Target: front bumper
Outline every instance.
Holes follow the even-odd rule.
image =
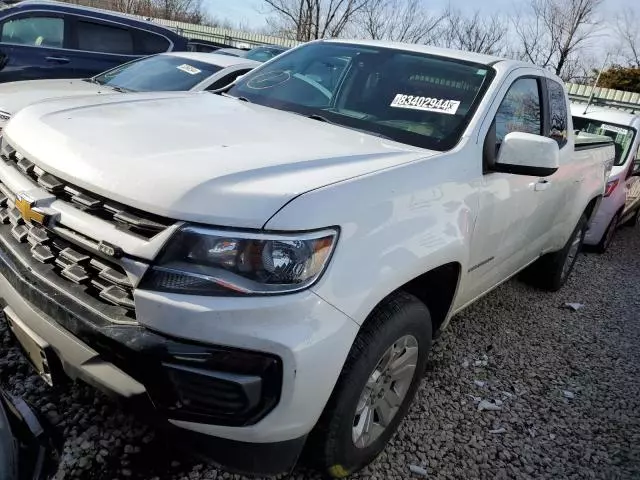
[[[49,345],[67,376],[84,381],[111,394],[150,401],[161,418],[170,424],[191,431],[187,438],[193,446],[216,445],[205,450],[214,461],[238,470],[265,473],[284,471],[291,467],[328,399],[357,331],[357,324],[311,292],[268,298],[224,299],[168,295],[142,291],[136,291],[137,323],[110,323],[93,307],[68,294],[19,252],[0,230],[0,290],[7,318],[17,319]]]

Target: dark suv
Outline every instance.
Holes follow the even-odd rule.
[[[92,8],[55,2],[39,1],[25,1],[0,10],[0,82],[47,78],[80,78],[89,77],[141,56],[175,50],[182,51],[187,49],[187,39],[162,26],[126,15]]]

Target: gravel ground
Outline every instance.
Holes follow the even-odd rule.
[[[538,292],[516,281],[509,282],[454,319],[435,347],[427,375],[410,412],[394,439],[375,463],[353,478],[401,479],[417,476],[408,469],[411,464],[426,469],[428,479],[527,478],[613,479],[640,478],[640,256],[640,229],[621,229],[610,251],[604,256],[592,254],[581,256],[569,284],[557,294]],[[15,394],[21,394],[49,418],[65,442],[57,478],[109,479],[164,479],[239,478],[178,453],[145,423],[88,387],[79,385],[62,390],[49,390],[30,370],[10,343],[3,322],[0,327],[0,382]],[[484,399],[500,406],[498,411],[478,411],[477,404]],[[581,302],[586,307],[576,312],[558,308],[565,302]],[[290,478],[320,478],[316,473],[298,468]]]

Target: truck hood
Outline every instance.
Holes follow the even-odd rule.
[[[218,225],[259,228],[286,203],[307,191],[436,154],[354,130],[310,119],[306,117],[204,92],[188,93],[148,93],[69,98],[38,103],[21,110],[8,124],[4,134],[15,148],[45,170],[81,187],[127,205],[170,218]]]
[[[12,115],[27,105],[44,100],[65,97],[106,93],[115,93],[112,88],[77,79],[76,80],[56,79],[54,80],[39,80],[12,82],[0,84],[0,111],[5,112]]]

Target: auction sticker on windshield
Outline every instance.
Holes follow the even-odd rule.
[[[401,108],[435,112],[451,115],[456,113],[461,102],[456,100],[450,100],[431,97],[417,96],[401,94],[397,94],[389,106],[396,108]]]
[[[201,70],[187,64],[182,64],[176,67],[176,68],[189,74],[194,75],[201,73]]]

